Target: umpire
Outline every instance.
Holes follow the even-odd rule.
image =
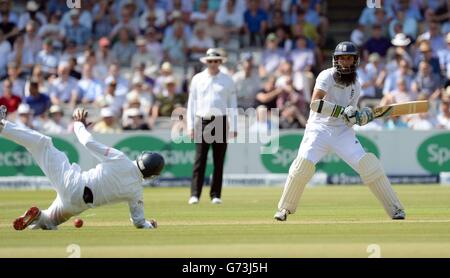
[[[224,160],[227,147],[227,138],[237,136],[236,128],[237,110],[237,101],[235,84],[230,76],[220,71],[220,66],[227,61],[220,49],[212,48],[207,50],[206,56],[199,58],[201,62],[207,65],[207,68],[193,77],[190,85],[187,116],[188,116],[187,123],[191,138],[195,139],[196,150],[191,189],[191,195],[188,204],[198,204],[203,186],[209,147],[212,147],[214,167],[210,193],[211,200],[213,204],[222,204],[221,196]]]

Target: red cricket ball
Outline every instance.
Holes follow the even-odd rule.
[[[77,228],[81,228],[83,225],[83,220],[79,218],[78,218],[74,220],[74,226]]]

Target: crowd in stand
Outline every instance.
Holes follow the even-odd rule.
[[[442,129],[450,129],[450,113],[449,109],[450,97],[450,2],[446,0],[386,0],[381,2],[382,9],[371,9],[367,7],[362,11],[357,28],[351,33],[351,40],[359,46],[362,51],[361,63],[358,72],[358,76],[363,88],[362,94],[364,99],[374,99],[366,102],[386,104],[417,100],[429,100],[431,104],[430,112],[407,117],[396,118],[385,121],[375,121],[365,128],[370,129],[386,129],[410,128],[419,130]]]
[[[61,133],[70,131],[70,113],[77,104],[87,107],[96,120],[92,128],[94,132],[111,133],[127,130],[144,130],[155,129],[159,120],[175,114],[183,114],[188,96],[190,78],[204,67],[199,60],[208,48],[220,47],[229,58],[222,70],[232,75],[237,87],[238,107],[256,109],[260,125],[270,129],[270,117],[264,116],[264,109],[279,108],[281,128],[303,128],[306,123],[314,79],[324,66],[323,50],[328,38],[329,23],[326,14],[326,0],[189,0],[80,0],[81,9],[69,9],[66,0],[32,1],[27,2],[0,0],[0,103],[8,107],[9,117],[19,123],[44,132]],[[450,128],[448,79],[450,75],[449,24],[447,1],[435,0],[383,1],[383,9],[364,9],[357,28],[352,32],[351,39],[363,49],[358,75],[363,87],[363,101],[372,98],[387,103],[426,98],[434,101],[435,108],[431,113],[408,119],[398,119],[373,123],[369,128]]]

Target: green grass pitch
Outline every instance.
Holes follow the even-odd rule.
[[[272,218],[282,189],[278,187],[225,187],[223,191],[223,205],[211,205],[208,197],[209,187],[204,188],[204,194],[199,205],[191,206],[187,204],[189,188],[145,188],[146,216],[157,219],[159,226],[157,230],[137,230],[130,224],[127,204],[119,204],[88,210],[81,215],[85,225],[80,229],[75,229],[72,219],[60,226],[59,231],[14,231],[11,222],[33,204],[45,209],[52,201],[55,195],[54,191],[0,191],[0,257],[67,257],[72,254],[68,248],[72,243],[80,246],[80,257],[275,257],[366,257],[379,255],[383,257],[450,257],[450,187],[440,186],[395,186],[396,190],[406,208],[407,221],[391,221],[369,190],[363,186],[307,187],[296,214],[290,215],[287,222],[277,222]]]

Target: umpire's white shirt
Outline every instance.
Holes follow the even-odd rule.
[[[321,72],[317,77],[314,89],[320,89],[326,93],[324,99],[332,103],[337,104],[341,106],[346,107],[350,105],[357,107],[358,97],[359,99],[361,88],[360,84],[357,79],[355,83],[349,86],[345,86],[337,83],[334,79],[333,75],[336,69],[330,68]],[[325,124],[331,126],[345,126],[345,121],[341,118],[337,118],[328,116],[315,112],[311,110],[309,118],[307,123],[312,123]]]
[[[79,180],[80,185],[87,186],[92,190],[94,198],[93,206],[97,206],[124,201],[128,203],[130,210],[131,217],[135,226],[140,227],[145,225],[144,209],[143,204],[143,186],[142,188],[143,177],[135,162],[130,160],[124,153],[95,141],[92,136],[80,122],[74,122],[74,131],[79,141],[97,158],[102,162],[94,168],[80,173]]]
[[[210,75],[207,68],[205,70],[195,75],[192,79],[190,86],[187,114],[188,114],[187,123],[188,129],[190,130],[194,129],[195,117],[202,117],[221,116],[226,115],[230,124],[230,132],[236,131],[237,111],[237,106],[236,87],[231,77],[223,72],[220,72],[216,75]]]

